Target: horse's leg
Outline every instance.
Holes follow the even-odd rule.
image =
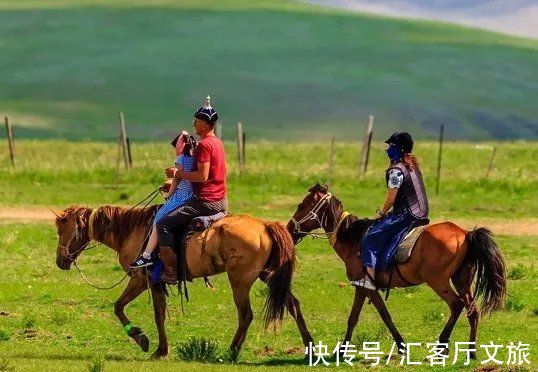
[[[230,348],[235,355],[238,355],[246,336],[247,331],[253,319],[253,313],[251,307],[249,295],[250,289],[255,278],[248,280],[235,275],[229,271],[228,274],[233,294],[234,301],[238,312],[238,326],[234,337],[230,346]]]
[[[366,298],[366,294],[367,294],[365,289],[361,287],[355,287],[355,293],[353,305],[348,318],[346,335],[345,336],[344,342],[350,342],[354,330],[357,323],[364,303]]]
[[[438,283],[427,283],[448,305],[451,313],[449,318],[439,337],[439,342],[449,344],[450,336],[464,306],[462,299],[454,292],[449,283],[444,284]],[[448,346],[445,350],[445,353],[448,353]]]
[[[471,286],[474,275],[474,268],[467,266],[462,266],[452,277],[452,281],[456,290],[462,299],[467,312],[467,316],[470,327],[470,333],[469,342],[473,342],[476,346],[477,331],[479,319],[479,307],[475,304]],[[471,358],[476,359],[476,352],[471,352]]]
[[[297,325],[302,338],[303,344],[307,347],[311,342],[313,345],[313,339],[307,328],[305,321],[302,314],[299,301],[290,291],[290,293],[286,304],[288,311],[295,321]]]
[[[147,289],[147,285],[145,276],[142,272],[138,273],[134,272],[127,285],[127,286],[114,305],[115,314],[118,318],[129,336],[139,345],[144,352],[147,352],[149,348],[149,339],[143,333],[139,327],[133,327],[130,321],[125,314],[124,311],[125,306],[132,301]]]
[[[404,342],[402,337],[399,332],[395,326],[382,298],[378,292],[379,291],[369,290],[368,296],[369,296],[372,303],[375,307],[382,319],[385,324],[389,330],[399,349]]]
[[[167,356],[169,351],[168,344],[165,327],[166,309],[167,304],[166,303],[165,291],[163,283],[156,283],[151,287],[155,321],[157,326],[159,338],[159,342],[158,347],[154,353],[152,354],[152,358],[161,358]]]

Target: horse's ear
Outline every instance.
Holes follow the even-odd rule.
[[[322,187],[319,182],[317,183],[308,190],[310,192],[318,192],[322,190]]]
[[[329,188],[330,187],[326,184],[324,184],[323,188],[323,192],[326,193],[328,192]]]
[[[51,212],[58,218],[61,219],[63,216],[63,212],[58,212],[52,209],[51,208]]]
[[[83,218],[84,214],[84,210],[79,210],[81,211],[77,211],[76,218],[77,224],[80,228],[84,228],[86,225]]]

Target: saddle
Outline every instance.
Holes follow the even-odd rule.
[[[178,228],[174,233],[174,252],[172,253],[175,257],[161,258],[165,263],[165,269],[160,277],[161,281],[171,284],[179,284],[180,293],[183,287],[186,299],[188,300],[188,294],[186,284],[187,281],[192,282],[193,278],[189,272],[186,262],[186,249],[189,239],[197,232],[203,232],[212,226],[212,224],[227,216],[227,213],[220,212],[210,216],[200,216],[193,219],[186,228]],[[206,285],[212,288],[207,277],[203,277]]]
[[[227,213],[223,212],[218,213],[210,216],[202,216],[196,217],[191,221],[189,225],[185,231],[183,240],[182,242],[186,248],[188,240],[193,236],[195,232],[201,232],[207,229],[212,226],[212,224],[227,216]]]
[[[429,225],[422,225],[411,229],[399,244],[395,253],[394,258],[396,264],[402,264],[408,261],[412,253],[414,247],[418,239],[421,234]]]

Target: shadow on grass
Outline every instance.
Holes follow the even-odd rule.
[[[236,363],[221,363],[223,362],[203,363],[208,366],[230,366],[234,365],[241,366],[295,366],[308,366],[308,359],[304,357],[291,359],[284,357],[277,357],[258,361],[242,361],[240,360]],[[76,355],[54,354],[48,354],[37,358],[36,355],[22,354],[13,355],[9,358],[21,359],[42,360],[73,361],[84,361],[91,362],[95,360],[95,355]],[[151,362],[152,360],[147,356],[141,357],[114,354],[110,355],[104,355],[102,359],[105,362],[115,361],[122,362]],[[169,357],[166,361],[184,363],[189,363],[191,362]]]
[[[95,355],[75,355],[53,354],[48,354],[38,357],[36,355],[22,354],[16,354],[10,356],[10,358],[17,359],[47,360],[70,361],[90,361],[90,362],[95,360]],[[137,362],[141,362],[150,361],[149,356],[142,357],[128,356],[114,354],[110,355],[105,355],[103,358],[104,361]]]

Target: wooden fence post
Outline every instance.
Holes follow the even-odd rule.
[[[246,133],[244,130],[242,133],[242,163],[244,169],[246,162]]]
[[[442,154],[443,139],[444,131],[444,125],[441,125],[440,131],[439,144],[438,162],[437,169],[436,191],[436,195],[440,194],[439,193],[440,181],[441,170]]]
[[[129,167],[132,168],[132,161],[131,144],[130,139],[128,136],[126,139],[127,149],[127,153],[128,157]]]
[[[240,173],[243,169],[244,162],[243,159],[244,150],[243,135],[242,123],[238,121],[237,126],[237,149],[238,163],[239,171]]]
[[[329,156],[328,171],[328,186],[330,187],[332,186],[333,178],[334,172],[333,174],[334,164],[335,144],[335,137],[333,136],[331,140]]]
[[[492,155],[490,160],[487,172],[485,178],[488,179],[491,171],[493,167],[494,160],[496,153],[496,147],[494,146],[492,151]]]
[[[6,135],[7,133],[8,144],[12,165],[15,166],[15,161],[14,144],[13,133],[13,129],[11,125],[7,116],[5,118]]]
[[[126,169],[130,169],[129,162],[128,152],[127,145],[127,139],[125,123],[123,111],[119,113],[120,123],[120,136],[119,140],[122,147],[123,151],[124,160]]]
[[[373,134],[374,115],[369,115],[366,134],[363,141],[363,145],[360,158],[359,169],[359,177],[364,176],[366,172],[369,158],[370,147]]]

